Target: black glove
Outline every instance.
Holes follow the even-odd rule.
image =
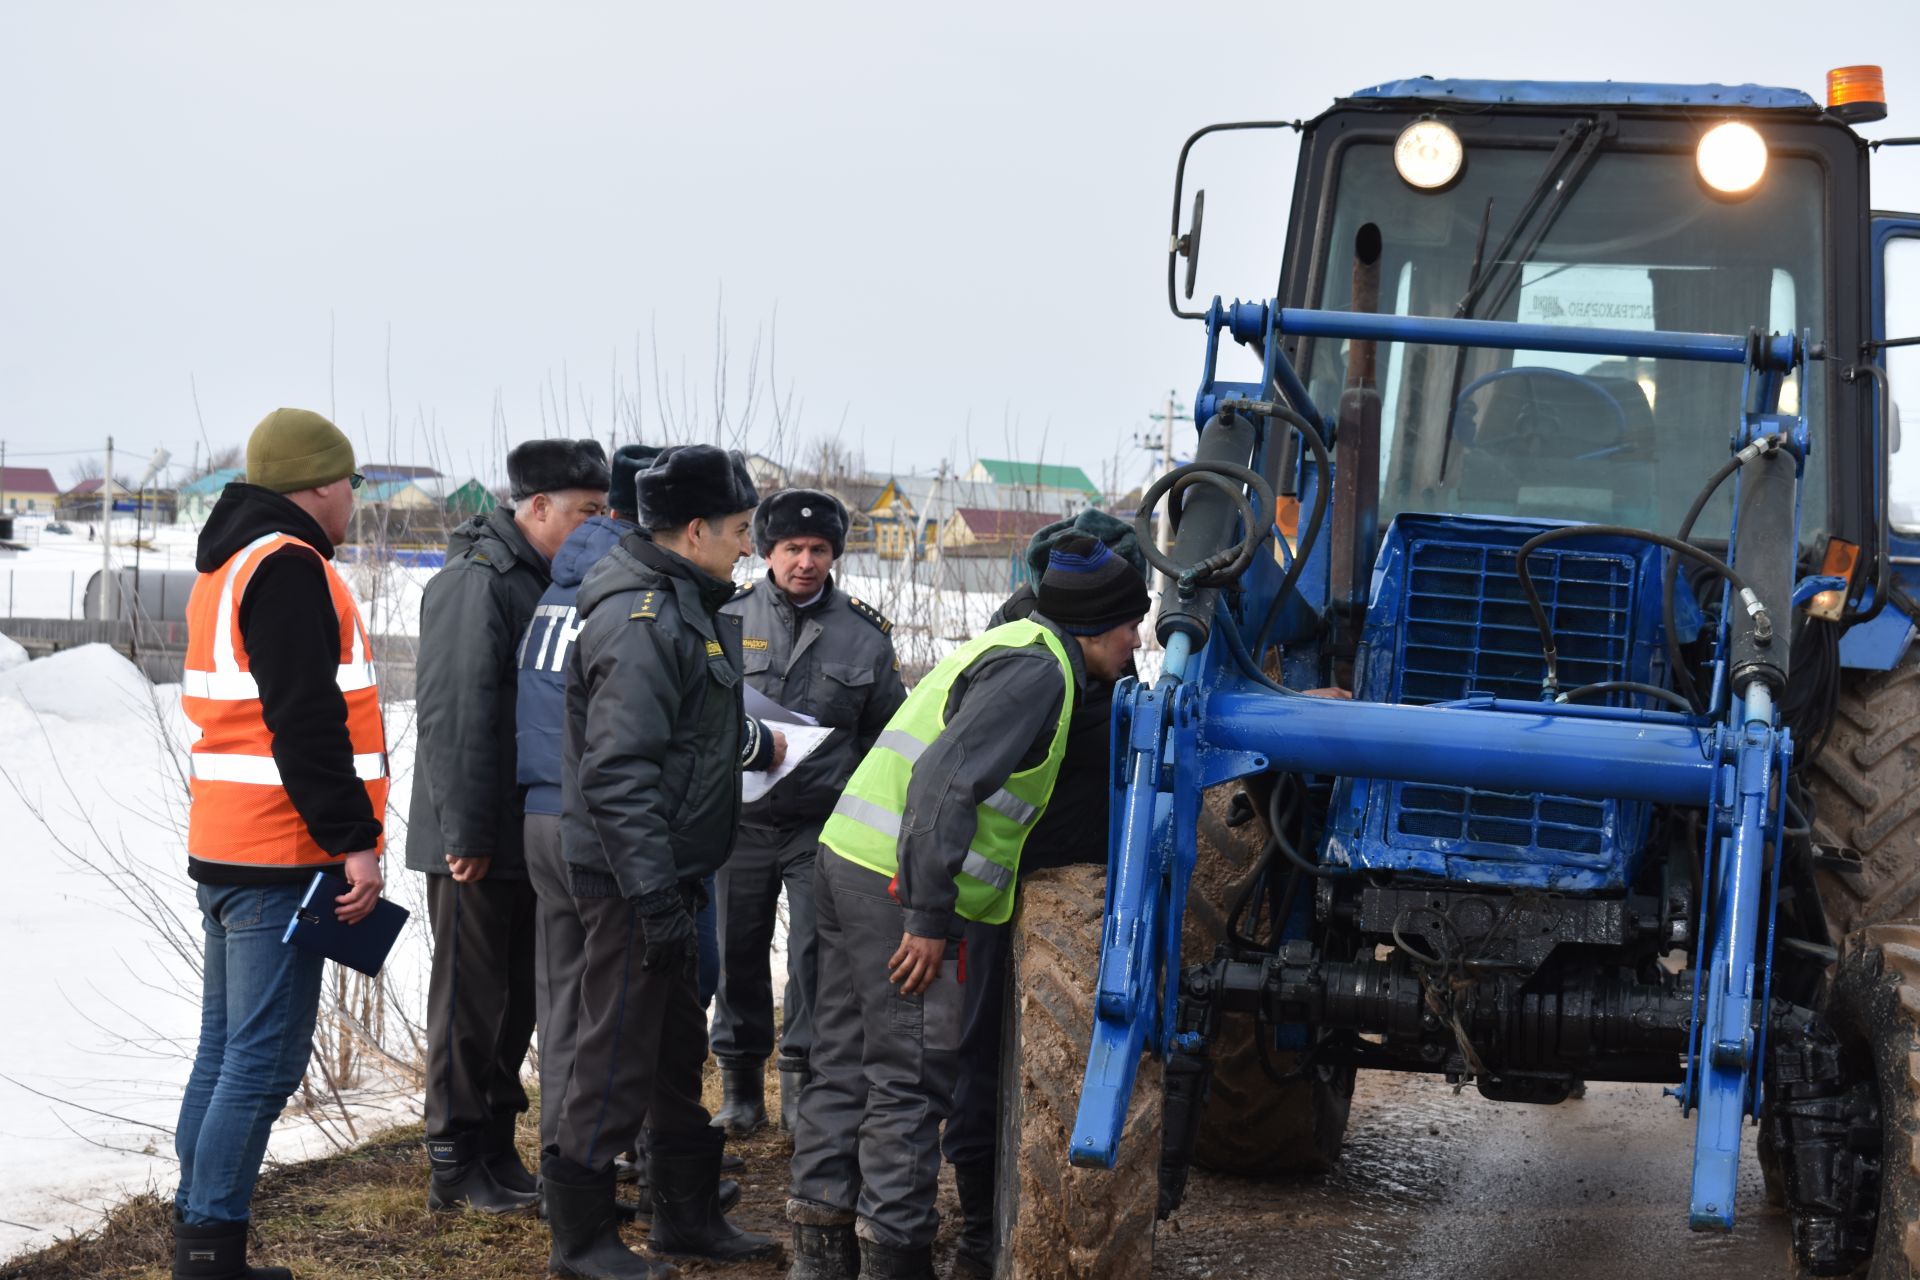
[[[678,887],[640,895],[632,901],[639,915],[644,944],[641,968],[645,971],[667,970],[694,963],[696,956],[694,916],[688,909],[686,898]]]

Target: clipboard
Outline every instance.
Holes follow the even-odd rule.
[[[377,976],[411,913],[405,908],[385,898],[378,900],[371,914],[354,925],[341,922],[334,913],[334,899],[348,892],[351,885],[341,876],[324,871],[316,873],[283,935],[283,942],[314,952],[370,976]]]

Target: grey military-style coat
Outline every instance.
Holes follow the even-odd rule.
[[[747,683],[771,700],[843,732],[835,733],[765,796],[744,809],[743,821],[755,827],[789,829],[825,822],[858,763],[906,697],[891,636],[891,623],[872,607],[842,592],[830,577],[816,600],[797,608],[769,576],[742,589],[721,611],[741,621],[743,666]]]

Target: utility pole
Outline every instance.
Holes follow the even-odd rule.
[[[1168,391],[1163,412],[1148,414],[1149,420],[1159,424],[1157,437],[1149,432],[1138,438],[1140,446],[1160,452],[1160,463],[1156,480],[1174,469],[1173,435],[1176,423],[1184,421],[1189,411],[1179,404],[1173,391]],[[1162,555],[1169,555],[1172,547],[1171,526],[1172,494],[1163,499],[1165,505],[1156,525],[1155,543]],[[1144,644],[1151,649],[1159,648],[1157,640],[1150,629]],[[1159,584],[1163,597],[1168,585],[1164,575],[1157,575],[1162,579]]]
[[[111,483],[113,456],[113,438],[109,436],[106,443],[104,471],[101,481],[101,549],[102,555],[100,608],[101,620],[111,622],[117,618],[117,594],[113,574],[111,554]]]

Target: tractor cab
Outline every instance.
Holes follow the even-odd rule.
[[[1798,541],[1807,564],[1823,563],[1831,539],[1847,544],[1866,585],[1880,553],[1876,491],[1881,469],[1871,387],[1845,379],[1870,329],[1866,146],[1847,126],[1802,92],[1759,87],[1493,83],[1420,79],[1387,83],[1346,98],[1304,127],[1293,222],[1279,288],[1284,306],[1405,316],[1505,321],[1543,329],[1798,335],[1812,358],[1782,377],[1772,410],[1806,418],[1812,438],[1801,483]],[[1745,386],[1746,368],[1687,359],[1302,338],[1290,352],[1315,405],[1337,407],[1338,465],[1356,470],[1354,508],[1335,530],[1330,603],[1336,611],[1362,606],[1381,533],[1402,513],[1485,515],[1677,530],[1760,389]],[[1732,521],[1731,486],[1715,494],[1693,524],[1694,540],[1724,547]]]

